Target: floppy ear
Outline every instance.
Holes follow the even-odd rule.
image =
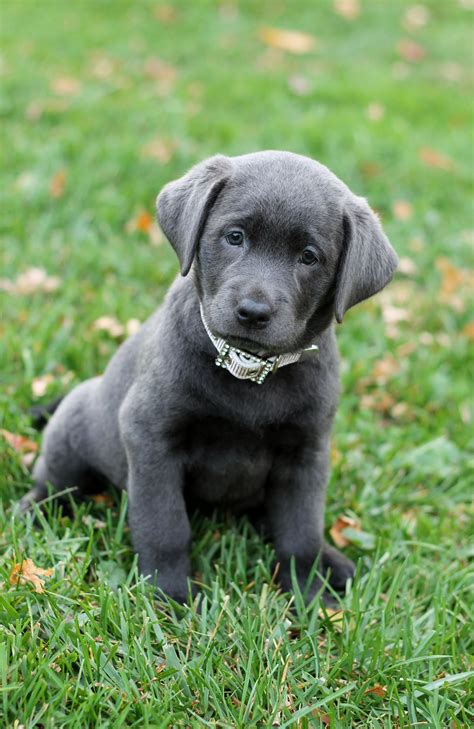
[[[223,156],[217,155],[195,166],[183,177],[166,185],[157,198],[157,210],[158,220],[163,231],[177,254],[180,264],[182,276],[186,276],[190,270],[207,217],[219,194],[230,176],[232,168],[230,160]]]
[[[351,195],[345,209],[343,221],[344,229],[344,239],[337,279],[335,302],[335,319],[340,323],[348,309],[378,292],[390,281],[396,269],[398,261],[397,256],[381,227],[379,220],[369,207],[366,201],[362,198]]]

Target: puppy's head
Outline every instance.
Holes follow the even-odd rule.
[[[364,200],[356,196],[324,166],[308,158],[290,153],[269,151],[232,158],[216,156],[198,165],[182,178],[167,185],[157,198],[158,221],[180,259],[182,275],[187,275],[192,266],[207,321],[213,333],[244,349],[272,354],[296,350],[306,345],[335,318],[341,322],[346,310],[379,291],[390,281],[397,264],[397,258],[376,217]]]

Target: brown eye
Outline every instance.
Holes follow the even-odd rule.
[[[236,231],[230,231],[225,237],[228,243],[231,245],[237,246],[242,244],[244,239],[244,237],[242,231],[234,230]]]
[[[311,266],[315,265],[319,260],[316,252],[312,247],[307,247],[302,253],[299,262],[303,263],[304,265]]]

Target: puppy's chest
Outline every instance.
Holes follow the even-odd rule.
[[[186,486],[192,497],[218,504],[250,504],[262,500],[266,481],[277,454],[283,450],[288,453],[297,452],[300,442],[300,438],[297,429],[268,427],[264,428],[247,428],[236,422],[222,418],[202,418],[186,425],[181,442],[182,453],[186,470]]]

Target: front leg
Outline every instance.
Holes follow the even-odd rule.
[[[296,574],[300,588],[304,589],[315,560],[320,557],[319,571],[323,573],[328,572],[330,585],[336,589],[342,589],[346,581],[354,574],[354,566],[352,562],[336,550],[324,543],[324,523],[325,493],[328,474],[329,442],[325,442],[315,450],[303,449],[297,454],[281,455],[274,464],[266,493],[266,508],[270,531],[280,566],[279,577],[283,590],[292,591],[291,570],[291,559],[295,560]],[[315,578],[309,590],[308,601],[312,599],[321,587],[321,581]]]
[[[129,468],[127,488],[129,497],[128,516],[133,545],[137,553],[140,572],[145,576],[150,576],[156,586],[177,602],[186,603],[188,596],[188,579],[191,575],[190,555],[191,530],[183,496],[184,480],[183,469],[177,458],[172,456],[165,442],[156,438],[151,445],[149,433],[135,434],[133,438],[127,438],[126,446]]]

